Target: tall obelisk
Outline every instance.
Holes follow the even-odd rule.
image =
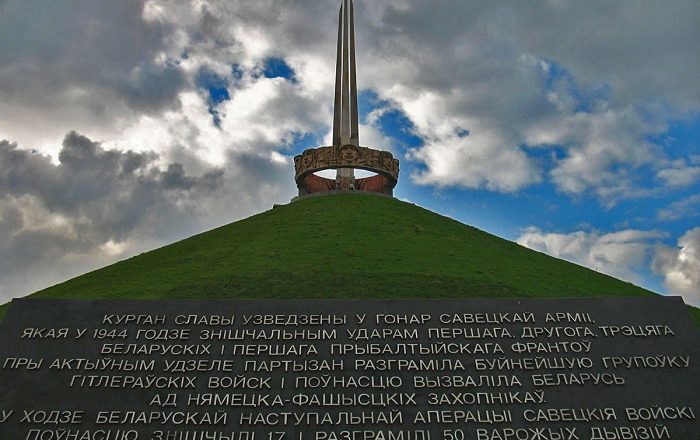
[[[342,0],[339,19],[333,128],[333,145],[307,149],[294,158],[295,181],[299,190],[298,198],[310,195],[361,192],[385,195],[391,197],[398,180],[399,170],[399,161],[389,152],[360,146],[358,120],[358,96],[356,80],[356,70],[354,19],[354,8],[352,0]],[[329,179],[316,174],[322,171],[331,169],[336,170],[336,179]],[[354,169],[360,169],[377,174],[362,178],[355,178]]]
[[[358,122],[355,45],[354,22],[354,8],[352,0],[344,0],[340,10],[338,37],[334,110],[333,135],[333,146],[352,145],[359,148],[359,133]],[[338,168],[337,173],[337,179],[354,179],[354,168]]]

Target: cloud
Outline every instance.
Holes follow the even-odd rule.
[[[415,124],[417,134],[427,142],[408,156],[425,166],[413,176],[419,184],[457,186],[513,192],[541,181],[547,168],[550,180],[560,191],[575,195],[591,192],[609,206],[621,199],[650,195],[641,182],[640,169],[664,157],[663,151],[645,139],[651,134],[665,132],[667,118],[700,107],[700,86],[687,74],[700,68],[700,57],[686,55],[694,52],[686,35],[699,35],[697,22],[689,18],[698,14],[692,1],[678,1],[673,8],[644,1],[631,10],[623,4],[548,2],[533,4],[480,2],[427,2],[415,0],[389,5],[383,11],[381,28],[374,29],[372,55],[371,80],[383,98],[393,100]],[[524,145],[561,149],[545,160],[537,159]],[[465,128],[472,136],[457,139],[453,134]],[[591,34],[591,26],[606,28]],[[661,69],[656,56],[667,61]]]
[[[669,221],[678,220],[684,218],[690,218],[700,216],[700,194],[695,194],[671,203],[665,208],[659,209],[657,212],[657,218],[662,221]]]
[[[19,0],[8,0],[0,3],[0,112],[0,135],[27,145],[55,146],[55,142],[71,129],[89,132],[117,131],[136,114],[157,112],[165,108],[177,108],[178,94],[186,85],[185,73],[179,63],[179,52],[169,52],[175,31],[169,24],[143,19],[144,2],[136,0],[101,3],[88,0],[68,0],[59,4],[49,0],[39,0],[30,4]]]
[[[700,307],[700,227],[687,231],[678,241],[678,247],[658,246],[653,263],[653,270],[664,277],[664,283],[670,294],[683,296],[687,303]]]
[[[642,119],[638,112],[627,110],[624,111],[601,111],[593,113],[579,112],[534,125],[527,130],[525,141],[531,145],[559,145],[564,147],[566,154],[557,160],[550,173],[553,183],[564,192],[572,194],[580,194],[592,189],[601,199],[614,202],[618,198],[626,198],[633,197],[636,186],[634,180],[635,168],[650,164],[661,154],[657,146],[642,140],[644,136],[663,128],[651,125]]]
[[[659,231],[624,230],[610,233],[579,231],[567,234],[543,232],[536,227],[526,228],[517,240],[520,245],[560,258],[576,263],[621,279],[639,284],[644,284],[644,273],[651,267],[655,273],[663,277],[668,294],[683,296],[687,303],[700,306],[700,228],[695,228],[686,232],[678,241],[678,247],[671,247],[657,243],[667,235]]]
[[[199,177],[186,176],[181,164],[171,164],[163,171],[153,165],[158,156],[154,154],[103,150],[99,144],[73,131],[64,138],[58,165],[54,165],[48,157],[31,153],[5,141],[0,144],[0,162],[2,166],[0,173],[0,196],[11,197],[31,197],[51,212],[71,218],[85,218],[90,220],[84,225],[87,235],[99,241],[120,240],[123,233],[133,230],[137,222],[141,222],[160,211],[172,211],[176,201],[183,202],[216,191],[223,184],[223,170],[212,170]]]
[[[407,157],[424,163],[425,168],[414,173],[412,177],[416,183],[424,185],[447,186],[460,186],[466,188],[483,188],[500,192],[514,192],[528,185],[542,181],[541,172],[533,161],[517,146],[507,147],[507,143],[495,133],[486,133],[475,130],[475,134],[465,139],[460,139],[456,135],[452,138],[444,136],[433,140],[428,140],[422,147],[411,150]]]
[[[607,204],[651,193],[640,187],[639,170],[663,160],[664,152],[646,140],[649,134],[664,133],[668,119],[700,108],[700,86],[692,74],[700,69],[693,42],[700,39],[694,0],[675,0],[672,7],[645,0],[630,9],[626,4],[563,1],[529,4],[482,1],[465,2],[402,0],[377,2],[357,1],[359,88],[373,90],[406,114],[425,143],[409,152],[406,159],[416,162],[415,182],[422,185],[455,186],[513,193],[548,179],[562,191],[576,196],[590,191]],[[230,85],[231,101],[215,109],[222,121],[221,138],[227,138],[257,121],[235,101],[238,88],[269,95],[269,91],[247,89],[265,69],[266,60],[276,59],[293,69],[294,82],[277,89],[279,100],[269,99],[253,114],[266,124],[274,117],[286,118],[302,104],[297,125],[318,132],[329,125],[338,1],[283,0],[122,1],[105,4],[84,0],[73,0],[56,7],[55,2],[7,0],[0,11],[0,97],[0,135],[46,152],[70,129],[108,142],[141,125],[145,116],[162,119],[170,113],[184,113],[182,96],[195,90],[198,74],[204,68],[226,79],[236,67],[244,72],[244,80]],[[659,178],[669,186],[691,178],[672,172],[659,170]],[[530,149],[531,144],[556,151],[547,157]],[[135,148],[164,151],[146,144]],[[40,133],[30,127],[43,124]]]
[[[525,230],[517,240],[518,244],[550,255],[570,261],[624,280],[639,284],[644,282],[643,272],[648,268],[648,263],[654,248],[654,242],[664,237],[664,233],[657,231],[645,231],[629,229],[611,233],[603,233],[596,231],[581,231],[565,234],[544,232],[537,228],[531,227]]]
[[[250,20],[236,20],[229,5],[185,2],[129,1],[104,7],[94,2],[65,2],[53,16],[53,3],[29,5],[15,0],[0,3],[0,139],[7,138],[0,145],[0,230],[7,238],[0,246],[0,298],[20,296],[114,261],[247,216],[291,199],[295,192],[291,159],[287,155],[297,134],[328,130],[332,89],[320,88],[305,76],[295,83],[281,78],[265,78],[262,74],[269,51],[252,36],[260,32],[255,20],[269,18],[268,11],[244,6],[233,11],[251,15]],[[210,81],[201,81],[201,71],[226,80],[214,84],[230,99],[211,99]],[[317,59],[286,60],[297,73],[316,72]],[[48,19],[62,38],[49,39],[41,25]],[[26,28],[21,27],[22,16],[33,23]],[[4,36],[14,34],[18,40],[16,45]],[[221,117],[215,125],[214,111]],[[35,7],[42,11],[32,18]]]
[[[0,142],[0,232],[4,238],[0,244],[0,297],[4,299],[25,294],[94,268],[267,208],[275,201],[289,200],[291,193],[283,190],[290,166],[285,159],[251,153],[230,155],[222,168],[199,163],[199,174],[189,173],[182,163],[173,162],[161,167],[158,155],[150,152],[107,150],[97,143],[73,131],[64,138],[57,164],[48,156],[21,149],[6,141]],[[198,161],[194,158],[189,158],[190,164]]]
[[[686,187],[700,181],[700,166],[693,166],[688,164],[688,161],[682,159],[671,162],[671,167],[662,169],[658,171],[656,177],[664,182],[665,185],[671,187]],[[700,165],[700,161],[695,155],[691,160],[691,162]]]

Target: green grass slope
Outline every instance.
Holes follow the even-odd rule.
[[[138,299],[183,298],[356,298],[517,297],[592,297],[654,294],[639,287],[561,260],[528,249],[410,204],[387,198],[363,195],[339,195],[304,199],[106,267],[36,293],[32,297],[69,298]]]

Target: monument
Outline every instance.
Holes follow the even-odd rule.
[[[125,261],[85,276],[52,298],[16,299],[0,328],[0,440],[699,440],[700,336],[680,298],[661,298],[630,285],[514,245],[390,197],[319,197],[294,203]],[[390,153],[359,146],[352,1],[344,0],[340,20],[333,146],[309,150],[295,159],[300,195],[372,192],[390,196],[398,175],[398,163]],[[506,281],[511,274],[516,282],[544,279],[537,286],[547,298],[522,298],[533,294]],[[268,295],[267,300],[241,295],[247,276]],[[330,293],[350,286],[354,295],[328,300]],[[336,180],[315,176],[314,171],[337,168]],[[377,172],[367,180],[354,178],[355,168]],[[401,267],[414,250],[422,259],[411,260],[413,272]],[[361,209],[330,210],[343,202],[359,204]],[[111,301],[94,295],[115,287]],[[520,293],[521,298],[495,298],[504,291]],[[585,291],[576,291],[569,278],[585,283]],[[619,297],[599,298],[608,289],[617,289]],[[501,278],[488,285],[483,274]],[[284,282],[265,285],[277,275]],[[67,291],[84,299],[66,299]],[[362,223],[358,232],[346,226]],[[312,284],[324,274],[324,285]],[[172,279],[187,273],[178,285]],[[143,301],[144,294],[161,300]],[[572,292],[581,297],[561,298]]]
[[[328,194],[351,191],[359,191],[393,196],[393,190],[397,183],[399,172],[399,163],[390,152],[360,146],[359,139],[358,94],[356,81],[357,75],[355,47],[354,16],[354,6],[352,0],[343,0],[339,18],[335,92],[333,127],[333,145],[307,150],[294,158],[295,170],[295,178],[300,197],[311,194]],[[337,169],[336,179],[329,179],[314,174],[327,169]],[[361,169],[376,173],[372,177],[355,178],[354,169]]]

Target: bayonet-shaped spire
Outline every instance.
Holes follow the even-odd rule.
[[[301,197],[312,194],[328,194],[355,190],[393,196],[393,190],[397,183],[399,171],[399,161],[394,158],[391,152],[362,147],[359,144],[358,113],[358,96],[356,80],[355,40],[354,23],[354,8],[352,0],[342,0],[339,19],[333,129],[333,145],[308,149],[294,158],[295,180]],[[318,175],[317,172],[336,169],[335,180]],[[355,178],[355,168],[375,174],[367,177]]]
[[[357,105],[356,67],[355,50],[354,17],[354,8],[352,0],[344,0],[340,10],[338,40],[336,74],[333,134],[333,144],[338,146],[347,145],[359,146],[358,112]]]

